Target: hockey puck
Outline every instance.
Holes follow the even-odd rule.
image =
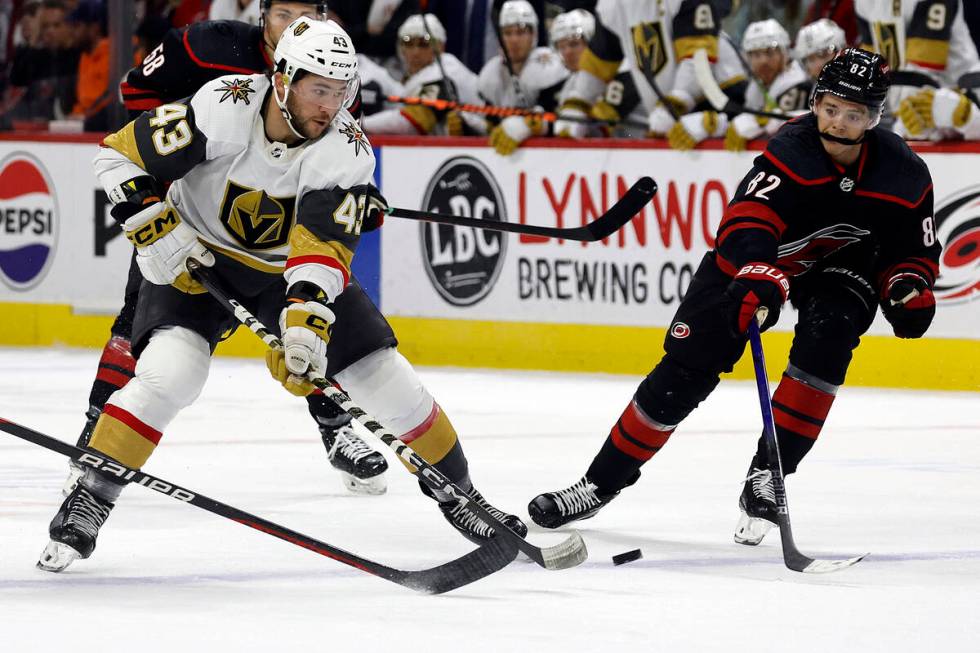
[[[637,560],[642,558],[642,553],[639,548],[619,554],[615,555],[612,558],[614,565],[620,565]]]

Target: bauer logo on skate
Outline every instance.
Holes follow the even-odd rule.
[[[971,186],[950,197],[945,199],[937,206],[935,214],[936,234],[943,246],[943,252],[940,261],[940,274],[935,284],[934,293],[938,301],[947,304],[968,302],[980,297],[980,186]]]
[[[456,306],[469,306],[477,303],[489,293],[497,279],[504,261],[506,241],[502,233],[466,227],[424,223],[419,228],[420,241],[424,256],[424,264],[429,278],[439,295],[449,303]],[[422,210],[495,221],[506,221],[506,208],[499,186],[485,165],[471,157],[454,157],[443,164],[432,177],[424,194]]]
[[[15,152],[7,157],[0,165],[0,244],[0,277],[7,286],[18,291],[28,290],[43,280],[53,261],[58,235],[58,211],[53,186],[45,169],[39,161],[27,153]]]

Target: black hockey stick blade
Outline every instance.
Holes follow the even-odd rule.
[[[867,553],[856,557],[845,559],[815,559],[801,553],[796,546],[792,533],[787,498],[778,445],[775,433],[773,413],[760,331],[758,322],[752,319],[748,331],[763,421],[764,435],[777,509],[777,517],[785,566],[794,571],[808,573],[825,573],[839,570],[854,565],[868,555]]]
[[[465,555],[452,561],[428,569],[413,571],[396,569],[362,557],[175,484],[144,472],[126,467],[96,452],[80,448],[0,417],[0,430],[75,460],[81,464],[137,485],[141,485],[157,492],[286,541],[365,572],[419,592],[430,594],[444,593],[481,579],[503,568],[516,558],[517,550],[513,543],[501,538],[496,538]]]
[[[411,473],[431,488],[449,494],[465,504],[469,509],[494,530],[497,536],[493,539],[505,539],[539,565],[550,570],[564,569],[576,566],[587,558],[588,552],[584,541],[579,533],[573,531],[565,541],[551,547],[540,548],[529,542],[504,524],[455,484],[438,469],[420,457],[350,399],[348,395],[323,378],[308,378],[322,393],[350,415],[415,469]],[[282,342],[241,304],[229,296],[211,270],[190,259],[187,266],[192,276],[202,284],[215,299],[271,348],[282,348]]]
[[[386,214],[393,217],[451,225],[472,227],[489,230],[548,237],[585,242],[593,242],[609,237],[636,215],[653,197],[657,191],[657,183],[651,177],[642,177],[634,183],[620,199],[602,215],[592,222],[581,227],[567,228],[547,227],[475,218],[393,207],[387,209]]]

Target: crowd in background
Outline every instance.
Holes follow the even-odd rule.
[[[34,130],[105,131],[115,127],[108,108],[119,101],[118,80],[110,80],[110,51],[107,0],[0,0],[0,130]],[[460,90],[475,84],[474,102],[496,104],[479,85],[503,47],[499,18],[503,0],[333,0],[328,2],[330,16],[347,30],[374,77],[393,82],[376,84],[383,96],[421,94],[422,86],[407,84],[420,69],[432,64],[432,57],[413,67],[409,48],[426,48],[458,60],[462,76],[474,75],[472,80],[451,79],[449,98],[462,100]],[[801,27],[826,17],[842,29],[847,46],[862,44],[853,0],[710,0],[723,21],[720,26],[734,44],[740,44],[747,29],[773,18],[794,42]],[[162,40],[167,31],[205,20],[235,20],[259,24],[261,0],[134,0],[135,20],[132,34],[135,65]],[[499,128],[502,121],[479,116],[438,113],[439,127],[415,120],[410,112],[382,101],[374,104],[373,111],[399,111],[417,133],[489,134],[502,154],[514,150],[524,137],[569,134],[522,119],[523,126],[513,121],[505,134]],[[578,9],[594,13],[596,0],[531,0],[526,4],[534,11],[533,37],[538,48],[550,48],[566,68],[562,81],[577,72],[577,56],[562,51],[553,28],[556,17]],[[980,2],[961,0],[962,15],[974,44],[980,43]],[[671,144],[682,149],[708,137],[726,134],[691,134],[689,119],[686,128],[674,129]],[[668,131],[609,128],[582,136],[671,136]],[[366,122],[368,133],[413,133],[389,117]],[[415,35],[406,26],[423,9],[435,19],[436,34],[429,25]],[[797,52],[789,42],[781,48],[788,68]],[[560,110],[560,102],[550,107],[539,101],[523,102],[529,108]],[[913,109],[926,100],[912,98],[904,107],[914,123]],[[571,34],[586,43],[592,34],[579,29]],[[905,129],[905,136],[916,137],[914,130]]]

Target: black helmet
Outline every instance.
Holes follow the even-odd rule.
[[[327,13],[327,4],[326,0],[278,0],[279,1],[287,1],[300,3],[314,5],[316,11],[321,17],[325,17]],[[278,1],[276,0],[262,0],[260,6],[263,13],[269,10],[274,2]]]
[[[846,48],[824,66],[819,75],[811,99],[811,108],[815,100],[825,93],[830,93],[843,99],[867,106],[880,114],[889,89],[889,71],[887,63],[881,55],[856,48]]]

